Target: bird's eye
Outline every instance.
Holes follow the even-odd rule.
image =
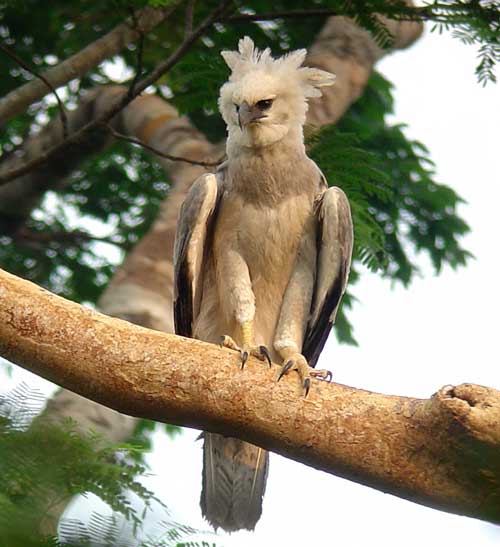
[[[256,105],[261,111],[269,109],[272,105],[273,103],[273,99],[267,99],[265,100],[261,100],[256,103]]]

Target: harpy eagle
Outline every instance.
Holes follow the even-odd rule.
[[[250,355],[283,363],[278,379],[290,370],[297,370],[306,395],[310,387],[311,377],[328,378],[330,372],[313,370],[332,326],[347,281],[351,259],[353,235],[349,202],[341,189],[328,186],[319,168],[306,154],[303,133],[308,98],[321,96],[320,88],[333,84],[334,75],[315,68],[301,67],[307,51],[301,49],[274,60],[269,49],[258,51],[249,37],[239,41],[239,51],[223,51],[222,55],[231,70],[230,79],[221,88],[219,102],[220,111],[227,125],[227,159],[214,174],[204,174],[193,183],[180,212],[174,251],[175,277],[174,313],[177,334],[216,343],[220,342],[240,352],[241,367]],[[243,441],[205,432],[201,506],[203,514],[212,525],[229,531],[254,528],[261,514],[268,467],[268,452]]]

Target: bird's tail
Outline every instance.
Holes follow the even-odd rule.
[[[211,433],[204,433],[204,441],[203,480],[200,504],[204,516],[214,528],[221,528],[227,531],[235,531],[241,529],[253,530],[262,513],[262,501],[265,490],[268,470],[268,452],[263,449],[240,440]]]

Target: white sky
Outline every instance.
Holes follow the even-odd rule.
[[[377,66],[396,86],[396,121],[410,124],[406,133],[427,145],[437,166],[437,180],[453,187],[469,203],[459,209],[473,230],[463,243],[477,258],[455,273],[448,268],[438,277],[434,277],[428,263],[423,278],[413,282],[409,289],[395,288],[371,274],[366,274],[354,290],[359,302],[350,314],[360,346],[356,348],[339,346],[332,335],[322,358],[321,368],[331,368],[335,381],[365,389],[408,396],[429,397],[443,385],[471,382],[500,388],[497,315],[500,304],[497,278],[500,188],[500,89],[493,84],[483,88],[475,81],[476,51],[447,36],[428,34],[411,49],[388,57]],[[486,547],[500,545],[500,528],[474,520],[428,509],[272,455],[263,516],[254,533],[219,534],[215,539],[220,547],[283,545],[290,547],[314,545],[409,547],[423,544]],[[171,509],[178,521],[207,530],[198,506],[201,483],[201,443],[193,441],[198,432],[186,430],[184,435],[172,441],[162,434],[155,435],[155,449],[148,459],[154,475],[144,480]],[[15,378],[33,378],[26,373],[16,372]]]

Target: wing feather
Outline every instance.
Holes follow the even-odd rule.
[[[302,351],[310,365],[314,367],[325,344],[334,321],[341,299],[346,287],[350,266],[353,243],[353,228],[349,203],[343,191],[335,186],[324,192],[318,204],[317,213],[317,260],[316,277],[310,315],[305,335]]]
[[[206,257],[206,252],[208,248],[207,241],[211,236],[221,195],[220,184],[216,176],[212,174],[204,174],[193,183],[183,204],[180,212],[174,246],[174,314],[175,332],[180,335],[190,337],[193,331],[193,322],[199,312],[203,283],[203,274]]]

